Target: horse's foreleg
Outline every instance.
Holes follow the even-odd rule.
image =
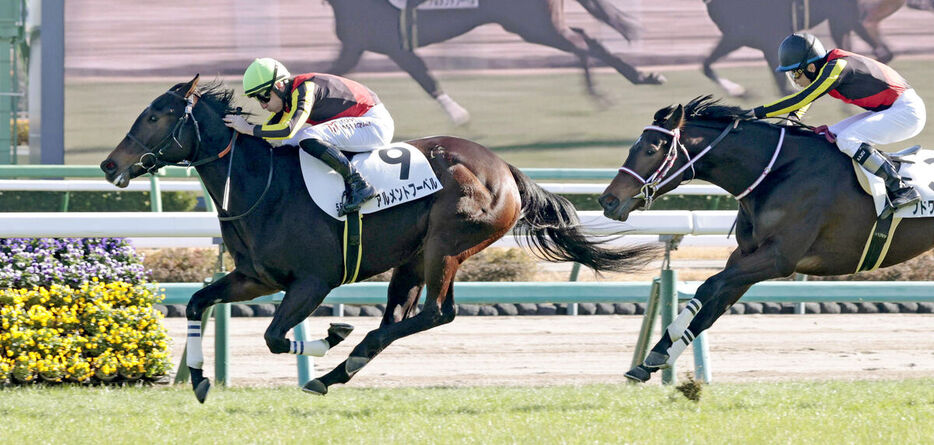
[[[671,367],[694,338],[709,327],[755,283],[769,279],[790,275],[794,270],[794,265],[775,245],[769,244],[761,247],[751,254],[743,255],[739,249],[733,252],[725,269],[707,280],[699,287],[694,297],[663,332],[662,337],[654,347],[641,365],[629,371],[625,377],[639,381],[648,381],[650,371]]]
[[[639,71],[634,67],[611,53],[599,42],[588,35],[583,30],[566,28],[558,31],[560,36],[578,50],[583,50],[583,54],[601,60],[613,68],[628,80],[634,84],[661,84],[667,80],[662,74],[652,72],[644,73]],[[579,37],[583,43],[583,47],[575,42],[575,37]],[[565,51],[576,52],[570,49],[565,49]],[[557,48],[559,46],[551,45]]]
[[[297,355],[324,356],[327,351],[345,338],[353,328],[349,325],[341,323],[332,324],[329,330],[327,338],[310,341],[289,341],[285,336],[290,330],[310,316],[321,303],[332,288],[317,277],[308,277],[294,283],[289,287],[284,298],[276,309],[274,316],[264,335],[265,340],[270,351],[275,354],[286,353]]]
[[[400,266],[394,270],[388,288],[387,306],[380,326],[385,326],[409,318],[414,314],[424,283],[423,274],[419,267],[423,261],[419,258],[412,262]]]
[[[470,116],[469,112],[443,92],[435,78],[429,72],[427,67],[422,59],[414,53],[408,51],[398,50],[386,53],[386,55],[405,71],[433,98],[440,104],[451,120],[456,125],[461,125],[465,124],[470,120]]]
[[[861,37],[869,43],[873,48],[873,54],[881,63],[888,63],[893,57],[892,52],[884,42],[881,36],[881,32],[879,27],[882,20],[896,12],[900,8],[905,5],[906,0],[882,0],[884,1],[870,3],[862,2],[866,5],[867,9],[862,11],[862,18],[861,23],[862,27],[869,38],[857,30]]]
[[[428,291],[426,301],[422,311],[413,317],[383,326],[368,333],[365,337],[353,350],[347,360],[323,376],[307,383],[303,389],[308,392],[322,395],[326,394],[330,385],[346,383],[379,353],[394,341],[400,338],[451,322],[455,316],[454,298],[452,282],[460,261],[457,257],[432,255],[430,255],[426,267]]]
[[[189,301],[186,308],[186,316],[188,325],[186,347],[186,363],[190,371],[192,386],[199,402],[203,403],[206,398],[210,385],[209,380],[203,376],[203,360],[201,330],[202,317],[206,309],[215,304],[250,300],[259,296],[274,292],[277,290],[234,270],[222,278],[195,293]]]
[[[739,42],[733,39],[728,39],[724,35],[709,55],[703,62],[702,68],[705,75],[707,77],[719,85],[730,95],[736,97],[740,97],[745,96],[746,92],[745,88],[740,85],[725,78],[721,78],[712,68],[713,63],[742,46]]]

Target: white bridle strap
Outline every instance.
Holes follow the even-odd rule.
[[[741,200],[753,191],[765,178],[771,170],[781,150],[785,133],[785,129],[784,126],[781,130],[777,146],[769,163],[765,168],[762,173],[756,181],[743,192],[735,196],[735,200]]]
[[[621,166],[618,171],[631,175],[642,183],[641,193],[634,198],[642,198],[646,200],[646,209],[651,205],[655,192],[689,168],[694,169],[693,165],[723,139],[738,125],[740,121],[736,120],[728,127],[693,159],[680,141],[680,128],[670,130],[663,127],[652,125],[644,127],[644,131],[653,130],[672,136],[672,141],[665,159],[656,171],[647,178],[643,178],[638,173],[627,167]],[[676,161],[678,155],[677,151],[679,147],[684,151],[687,162],[672,174],[667,174]]]

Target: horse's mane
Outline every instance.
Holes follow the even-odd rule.
[[[234,103],[234,99],[235,95],[233,90],[225,87],[222,81],[218,80],[212,80],[200,86],[198,90],[200,96],[199,103],[203,103],[214,110],[218,115],[223,116],[229,114],[240,114],[249,115],[250,113],[239,110]]]
[[[684,113],[686,121],[706,120],[727,123],[731,123],[736,120],[764,125],[778,129],[782,127],[774,123],[757,119],[746,110],[740,107],[722,104],[720,100],[711,95],[697,96],[684,106]],[[670,115],[675,107],[670,106],[659,110],[656,114],[656,126],[663,122],[666,116]],[[794,121],[793,125],[784,127],[787,130],[803,130],[813,134],[801,123]]]

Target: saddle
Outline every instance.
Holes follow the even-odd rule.
[[[906,183],[915,188],[922,195],[922,201],[914,207],[905,207],[897,210],[894,215],[898,218],[911,218],[934,217],[934,150],[922,150],[920,146],[914,146],[897,152],[883,154],[893,163]],[[856,175],[863,190],[873,198],[877,216],[881,214],[886,204],[886,192],[884,181],[867,170],[855,161],[852,161]]]
[[[388,146],[354,155],[350,161],[360,173],[378,192],[375,198],[368,201],[361,207],[360,213],[366,215],[424,197],[439,191],[442,187],[426,157],[421,151],[406,143],[394,143]],[[347,220],[346,216],[337,216],[346,187],[341,176],[319,160],[299,149],[299,155],[303,178],[309,194],[316,205],[333,218],[342,221]]]
[[[402,49],[408,51],[413,51],[418,48],[417,15],[417,10],[441,10],[474,9],[479,8],[479,0],[426,0],[410,11],[406,10],[407,0],[388,0],[391,5],[400,11],[399,26]]]

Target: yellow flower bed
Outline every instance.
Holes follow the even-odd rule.
[[[151,306],[162,299],[144,286],[121,282],[99,283],[96,279],[77,288],[54,285],[49,288],[39,287],[31,289],[0,289],[0,383],[8,382],[61,381],[86,382],[92,379],[107,381],[120,377],[129,380],[165,375],[169,365],[167,332],[160,322],[162,315]]]

